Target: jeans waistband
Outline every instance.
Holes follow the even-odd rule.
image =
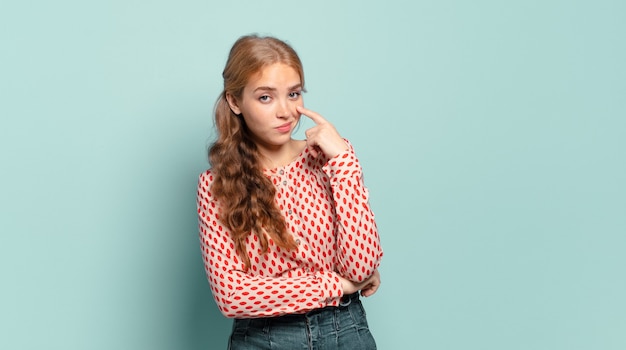
[[[312,317],[318,314],[328,312],[334,312],[334,310],[340,310],[352,307],[359,301],[359,292],[354,293],[342,296],[340,302],[338,306],[329,306],[322,308],[314,309],[305,313],[295,314],[288,314],[280,316],[271,317],[267,317],[247,319],[235,319],[235,322],[249,322],[247,323],[269,322],[281,320],[303,320],[308,317]]]
[[[339,304],[340,306],[344,307],[350,305],[351,302],[359,299],[359,292],[356,292],[354,293],[342,296],[341,300]]]

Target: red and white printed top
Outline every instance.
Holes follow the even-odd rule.
[[[200,175],[197,196],[201,248],[206,272],[214,298],[221,312],[228,318],[253,318],[305,312],[328,306],[337,306],[343,293],[338,274],[352,281],[360,282],[371,276],[379,265],[382,254],[376,223],[368,202],[368,191],[362,181],[362,169],[351,145],[348,150],[330,159],[321,156],[314,158],[306,148],[292,163],[283,167],[264,171],[276,187],[276,201],[286,220],[288,231],[292,233],[298,245],[297,250],[289,251],[279,248],[269,238],[269,252],[262,255],[259,242],[255,235],[248,236],[246,249],[251,259],[251,266],[248,272],[236,252],[229,232],[219,220],[219,203],[211,195],[212,172],[208,170]]]

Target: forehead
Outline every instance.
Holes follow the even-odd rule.
[[[296,69],[288,65],[281,63],[275,63],[263,67],[260,71],[251,76],[246,87],[254,89],[258,87],[263,86],[274,88],[287,88],[301,83],[301,79]]]

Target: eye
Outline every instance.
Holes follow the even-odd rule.
[[[264,96],[260,96],[259,99],[260,102],[269,102],[270,98],[270,96],[266,95],[262,95]]]
[[[297,99],[301,96],[301,92],[299,91],[296,91],[289,93],[289,98],[293,99]]]

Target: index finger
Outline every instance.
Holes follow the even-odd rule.
[[[298,112],[314,121],[315,123],[319,125],[320,124],[327,123],[327,120],[325,119],[319,114],[302,106],[297,106],[296,108]]]

